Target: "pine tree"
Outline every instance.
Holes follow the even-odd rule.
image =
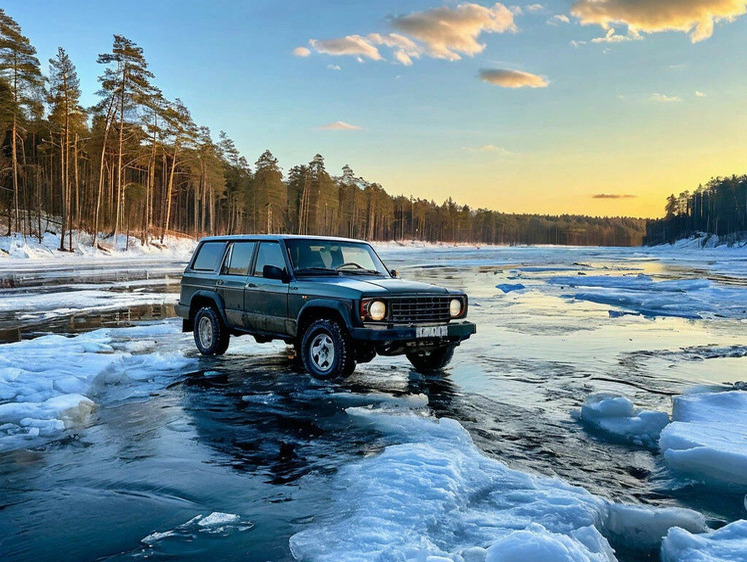
[[[120,227],[124,192],[124,177],[123,158],[126,123],[125,118],[131,113],[135,113],[143,106],[152,101],[156,93],[150,82],[154,75],[150,72],[141,47],[137,46],[134,42],[121,35],[114,35],[112,53],[99,54],[97,63],[109,65],[99,79],[103,88],[99,93],[103,99],[96,108],[100,111],[105,111],[107,122],[105,138],[116,117],[118,128],[118,137],[116,175],[116,197],[113,235],[115,239]]]
[[[19,130],[28,114],[39,104],[43,83],[39,61],[35,56],[36,50],[22,33],[19,24],[0,8],[0,79],[6,83],[10,92],[10,103],[0,108],[3,113],[10,113],[12,117],[11,150],[13,185],[13,200],[8,213],[8,235],[10,235],[13,222],[17,231],[26,233],[21,226],[19,179],[18,144]],[[11,207],[14,211],[15,219],[11,218]]]
[[[64,235],[67,224],[69,235],[69,246],[72,251],[72,231],[73,227],[72,196],[72,188],[70,182],[70,144],[71,132],[78,132],[84,127],[85,113],[79,103],[81,93],[76,68],[62,47],[59,47],[56,58],[49,60],[50,66],[50,74],[49,78],[50,88],[48,99],[51,108],[49,120],[56,127],[60,134],[60,145],[61,178],[60,193],[62,226],[59,250],[64,251]]]
[[[283,216],[287,200],[287,189],[282,179],[282,173],[277,160],[267,149],[257,160],[254,181],[255,198],[257,205],[259,230],[269,233],[278,232],[282,227],[285,221]]]

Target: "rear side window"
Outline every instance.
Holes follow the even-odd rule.
[[[263,277],[263,269],[265,265],[272,265],[284,270],[286,269],[286,265],[280,245],[277,243],[271,243],[261,242],[256,262],[254,274],[256,276]]]
[[[255,246],[255,242],[237,242],[232,245],[227,255],[222,272],[223,274],[234,275],[240,275],[244,276],[248,275],[248,271]]]
[[[225,246],[225,242],[205,242],[200,248],[193,262],[192,269],[203,271],[215,271],[217,268],[223,256]]]

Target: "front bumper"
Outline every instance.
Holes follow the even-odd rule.
[[[351,329],[351,336],[353,340],[376,343],[393,342],[422,342],[438,340],[446,342],[458,343],[467,339],[476,332],[476,325],[471,322],[465,321],[457,323],[450,323],[446,325],[448,330],[446,336],[435,338],[419,338],[416,334],[416,326],[368,325],[364,327],[356,327]]]

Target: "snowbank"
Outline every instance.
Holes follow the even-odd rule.
[[[147,391],[147,382],[159,376],[185,367],[195,360],[184,357],[182,353],[174,350],[174,338],[182,338],[176,322],[170,321],[165,323],[128,328],[98,330],[69,338],[57,335],[51,335],[2,346],[0,357],[0,451],[38,444],[41,440],[57,437],[64,429],[84,424],[88,416],[95,408],[95,399],[100,387],[138,383],[142,391]]]
[[[379,454],[345,466],[332,479],[332,504],[328,511],[290,539],[291,551],[296,558],[335,561],[343,559],[437,560],[568,560],[610,561],[615,559],[608,539],[639,545],[642,550],[658,548],[662,538],[674,524],[696,533],[706,531],[703,515],[684,509],[656,509],[615,504],[557,479],[535,476],[512,469],[482,454],[460,423],[449,419],[436,420],[413,413],[397,414],[380,409],[355,407],[346,410],[351,416],[383,433],[386,439],[397,441]]]
[[[735,391],[675,396],[672,415],[673,422],[662,431],[659,446],[669,467],[703,483],[729,487],[731,491],[747,492],[747,391]]]
[[[45,259],[64,260],[85,260],[95,258],[131,259],[135,257],[153,257],[185,261],[189,259],[197,243],[194,239],[187,237],[166,236],[163,245],[154,240],[148,245],[142,245],[139,238],[130,235],[129,248],[125,251],[127,236],[120,233],[115,240],[99,238],[98,247],[92,247],[92,235],[84,232],[74,232],[73,237],[73,252],[59,252],[60,235],[46,232],[40,244],[38,238],[29,236],[24,237],[18,234],[10,236],[0,236],[0,262],[16,260],[41,260]],[[65,241],[65,248],[69,247],[67,235]]]
[[[656,411],[648,411],[637,409],[631,401],[625,397],[608,394],[597,394],[587,398],[578,416],[584,424],[612,438],[612,439],[656,449],[661,431],[669,422],[669,415],[665,413]]]
[[[714,532],[706,534],[694,535],[680,528],[671,528],[662,543],[661,556],[663,562],[747,562],[747,520],[738,520]]]

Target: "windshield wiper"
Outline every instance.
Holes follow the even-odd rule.
[[[343,272],[346,274],[370,275],[375,275],[382,276],[383,274],[376,270],[374,270],[363,268],[359,269],[350,269],[338,270],[342,273]]]
[[[296,275],[339,275],[339,272],[333,269],[322,267],[308,267],[294,270]]]

